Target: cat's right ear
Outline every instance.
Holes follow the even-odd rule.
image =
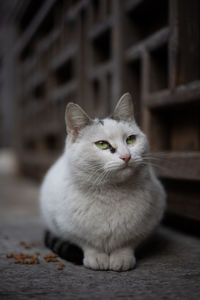
[[[71,135],[74,139],[76,138],[80,130],[84,128],[86,126],[90,124],[91,124],[92,121],[84,111],[78,104],[72,103],[68,103],[66,108],[65,117],[66,127],[67,133]]]
[[[117,104],[115,109],[112,115],[112,117],[114,120],[121,121],[133,121],[134,119],[134,108],[132,98],[130,94],[131,93],[125,93],[120,99]]]

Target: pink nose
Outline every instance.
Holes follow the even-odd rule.
[[[121,155],[120,158],[121,159],[125,161],[125,163],[128,163],[129,159],[130,161],[131,155],[129,154],[124,154],[126,155]]]

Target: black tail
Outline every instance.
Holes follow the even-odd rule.
[[[66,260],[74,263],[79,265],[83,264],[83,253],[82,249],[75,245],[67,241],[65,241],[59,238],[54,235],[49,231],[46,231],[45,233],[44,240],[45,246],[51,249],[51,250],[62,258]]]

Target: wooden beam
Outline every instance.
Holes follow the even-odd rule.
[[[61,33],[61,32],[60,28],[56,28],[46,36],[44,38],[43,37],[39,43],[38,50],[38,51],[43,52],[48,51],[49,49],[59,36]]]
[[[59,87],[57,87],[54,89],[53,89],[50,97],[51,101],[53,101],[66,100],[66,104],[67,102],[66,98],[67,99],[70,95],[75,93],[77,88],[77,84],[76,80],[71,80],[70,82],[66,84]]]
[[[50,66],[52,70],[55,70],[68,60],[76,55],[77,49],[78,51],[78,46],[76,45],[68,45],[63,49],[62,49],[61,53],[60,53],[57,55],[55,57],[52,61],[51,65]]]
[[[175,179],[188,180],[195,180],[199,181],[200,179],[200,152],[199,152],[193,151],[195,152],[160,152],[156,153],[156,152],[151,153],[151,154],[153,158],[151,162],[157,166],[156,168],[159,176],[165,178]]]
[[[58,0],[46,0],[42,6],[38,13],[28,28],[25,32],[22,37],[18,42],[15,49],[14,50],[17,54],[21,52],[30,41],[33,36],[36,32],[45,18],[48,14],[50,10],[56,2]]]
[[[113,21],[112,17],[106,18],[104,22],[100,22],[92,28],[89,30],[88,34],[88,38],[92,40],[96,39],[97,38],[106,31],[112,28],[112,25]]]
[[[126,12],[132,11],[143,2],[145,1],[143,0],[128,0],[125,7]]]
[[[200,80],[192,82],[186,85],[180,86],[175,89],[173,93],[169,93],[171,92],[169,90],[165,90],[146,95],[144,101],[146,106],[151,109],[166,108],[179,105],[180,104],[185,104],[193,102],[200,102]]]
[[[165,27],[159,30],[155,33],[138,44],[131,47],[125,52],[125,60],[126,62],[130,62],[136,59],[140,58],[143,52],[147,51],[151,51],[157,48],[166,43],[167,43],[169,36],[169,28],[167,27]]]
[[[93,80],[107,74],[112,73],[113,65],[112,61],[111,61],[104,63],[98,66],[91,68],[88,72],[88,78],[91,80]]]
[[[66,15],[67,19],[71,20],[75,19],[80,12],[80,11],[84,9],[88,6],[89,2],[89,0],[83,0],[79,1],[79,3],[75,4],[71,7],[68,10]]]

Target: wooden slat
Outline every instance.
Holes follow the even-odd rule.
[[[61,33],[61,32],[60,28],[56,28],[41,40],[38,45],[38,49],[41,53],[42,52],[48,51],[52,44],[54,43]]]
[[[44,83],[46,78],[46,74],[41,71],[39,72],[35,73],[37,74],[32,74],[32,75],[27,81],[25,85],[25,89],[24,87],[25,92],[29,92],[33,90],[33,89],[39,85]]]
[[[66,48],[63,49],[62,52],[57,55],[53,60],[51,64],[51,68],[54,70],[61,66],[64,63],[68,60],[76,55],[76,52],[78,48],[77,45],[67,45]]]
[[[131,47],[125,52],[125,60],[126,62],[130,62],[134,60],[139,58],[142,54],[143,52],[147,51],[151,51],[157,48],[166,43],[167,43],[169,36],[169,29],[168,27],[164,27],[155,33],[138,44]]]
[[[186,84],[192,81],[198,80],[200,76],[200,54],[199,56],[200,48],[200,13],[200,0],[194,0],[190,2],[187,0],[177,0],[177,17],[176,22],[178,27],[177,30],[177,57],[175,66],[177,71],[176,85]]]
[[[33,56],[32,56],[27,59],[23,62],[21,66],[23,73],[23,75],[27,75],[29,72],[33,70],[36,65],[36,61],[37,59],[35,55]]]
[[[112,54],[112,58],[115,63],[115,69],[114,67],[115,76],[112,76],[112,84],[110,88],[111,92],[110,99],[110,108],[113,110],[116,104],[115,101],[120,98],[123,92],[123,86],[124,82],[123,81],[124,79],[122,74],[125,72],[124,69],[123,57],[124,49],[124,41],[122,31],[122,24],[124,24],[125,18],[125,17],[123,13],[123,5],[122,1],[118,0],[115,0],[115,3],[113,3],[112,13],[113,15],[113,20],[112,39],[111,44]]]
[[[141,4],[141,3],[145,1],[143,0],[127,0],[127,2],[125,6],[125,7],[126,12],[133,11],[136,7],[137,9],[137,6]]]
[[[99,78],[104,75],[112,72],[113,65],[112,61],[111,61],[104,63],[98,66],[99,67],[94,67],[89,70],[88,75],[89,79],[92,80]]]
[[[23,49],[30,41],[33,36],[37,31],[45,18],[46,17],[53,6],[55,4],[56,0],[46,0],[36,16],[33,20],[32,22],[25,32],[22,37],[17,44],[17,45],[14,49],[17,53],[21,52]]]
[[[67,10],[67,14],[66,15],[67,19],[71,19],[71,20],[75,19],[80,12],[82,10],[86,8],[89,2],[89,0],[82,0],[80,1],[76,4],[75,4]]]
[[[158,92],[146,95],[144,101],[146,106],[152,109],[161,108],[166,108],[181,104],[184,104],[194,102],[200,102],[200,80],[193,82],[186,85],[177,87],[172,94],[169,90],[165,90]]]
[[[66,100],[68,96],[72,93],[75,93],[77,87],[77,83],[76,80],[73,80],[68,83],[62,86],[55,88],[52,92],[50,96],[50,98],[52,101],[56,101],[64,99]]]
[[[102,22],[99,22],[99,23],[89,30],[88,35],[89,39],[91,39],[92,40],[97,38],[107,30],[111,28],[113,23],[113,21],[112,17],[110,17],[106,19]]]
[[[178,70],[177,65],[179,52],[178,49],[178,42],[179,44],[178,35],[178,7],[177,9],[178,4],[178,0],[169,0],[169,24],[170,28],[169,47],[169,78],[168,78],[170,90],[172,91],[176,88],[177,82],[177,76]]]
[[[199,181],[200,179],[200,152],[199,152],[193,151],[195,152],[164,152],[152,153],[153,159],[152,158],[152,163],[156,165],[158,174],[160,177],[173,179],[190,180],[195,180]]]

